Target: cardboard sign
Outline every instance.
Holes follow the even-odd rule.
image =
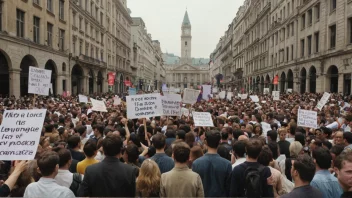
[[[79,95],[79,102],[82,103],[88,103],[88,97],[83,95]]]
[[[163,112],[163,115],[170,116],[180,116],[181,114],[181,95],[177,94],[165,94],[164,92],[164,96],[161,96]]]
[[[280,100],[280,92],[278,91],[272,91],[273,99],[275,101]]]
[[[248,98],[248,94],[242,94],[241,97],[242,100],[246,100]]]
[[[102,101],[96,100],[91,98],[90,100],[92,104],[93,107],[92,108],[93,111],[106,112],[107,112],[107,109],[105,104],[104,101]]]
[[[264,92],[263,90],[264,94],[269,94],[270,90],[269,88],[264,88]]]
[[[143,94],[145,95],[140,95],[126,96],[127,110],[127,119],[144,118],[153,117],[157,116],[161,116],[163,111],[162,109],[162,105],[161,98],[160,94]]]
[[[42,69],[30,66],[29,68],[28,85],[28,93],[36,94],[41,95],[45,95],[45,96],[49,95],[49,92],[51,80],[51,75],[52,71],[50,70]]]
[[[185,108],[182,108],[181,111],[182,115],[186,116],[187,118],[188,116],[192,117],[192,114],[190,114],[189,110]]]
[[[179,88],[175,88],[174,91],[176,93],[180,93],[181,92]]]
[[[0,137],[0,160],[33,160],[37,151],[38,146],[42,130],[43,123],[46,115],[46,109],[37,109],[33,110],[6,110],[3,115],[3,119],[2,124],[0,127],[1,134]]]
[[[114,99],[114,103],[112,104],[116,106],[121,104],[121,98],[120,100],[119,96],[115,96]]]
[[[202,85],[203,89],[202,96],[203,99],[207,101],[209,100],[209,96],[211,93],[211,85]]]
[[[316,129],[318,127],[317,122],[317,112],[308,110],[298,109],[298,118],[297,125],[300,126],[305,127],[312,128]]]
[[[252,101],[256,103],[259,102],[259,99],[257,95],[251,95],[250,97]]]
[[[231,101],[232,100],[233,92],[228,92],[227,95],[227,99]]]
[[[128,92],[130,96],[135,95],[136,95],[136,88],[133,88],[129,87]]]
[[[330,96],[330,94],[326,92],[325,92],[322,97],[318,103],[316,107],[317,108],[321,111],[324,106],[327,102]]]
[[[225,91],[221,91],[219,94],[220,99],[225,99],[226,92]]]
[[[191,89],[185,88],[187,89],[184,89],[183,99],[183,103],[186,104],[193,104],[197,102],[198,97],[200,93],[200,91],[198,90]]]
[[[197,127],[199,126],[212,127],[214,126],[212,118],[210,113],[208,112],[193,112],[193,117],[195,126]]]
[[[214,87],[212,91],[214,93],[218,93],[218,88],[216,87]]]
[[[292,93],[294,91],[291,89],[287,89],[287,93]]]

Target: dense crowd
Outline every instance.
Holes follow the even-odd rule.
[[[190,110],[190,115],[174,116],[165,116],[137,119],[127,119],[125,98],[121,96],[122,100],[121,105],[114,105],[113,94],[107,94],[94,98],[105,101],[108,112],[104,113],[93,111],[90,104],[79,103],[77,98],[72,96],[42,97],[0,98],[0,111],[22,109],[47,109],[47,112],[35,159],[30,161],[0,161],[0,174],[2,181],[0,189],[0,196],[23,197],[184,197],[244,197],[321,198],[352,197],[352,98],[332,93],[322,111],[315,107],[323,94],[305,94],[281,94],[280,100],[274,101],[271,95],[259,95],[259,102],[255,103],[249,98],[244,100],[234,96],[231,100],[211,99],[207,101],[202,100],[192,105],[181,105]],[[317,111],[317,128],[307,128],[298,125],[298,109]],[[195,127],[192,112],[207,112],[211,113],[215,127]]]

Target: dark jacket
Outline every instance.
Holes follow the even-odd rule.
[[[131,166],[123,163],[118,159],[114,157],[106,157],[102,162],[88,166],[86,169],[84,178],[78,191],[78,196],[81,197],[135,197],[136,189],[136,176],[135,169]]]

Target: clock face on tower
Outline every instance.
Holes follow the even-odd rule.
[[[189,29],[185,29],[184,31],[185,35],[189,35],[190,34],[190,30]]]

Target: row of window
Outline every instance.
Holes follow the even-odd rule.
[[[313,19],[313,10],[314,8],[315,22],[319,21],[320,17],[320,4],[318,4],[313,8],[308,10],[307,13],[303,13],[301,17],[301,30],[305,29],[306,27],[306,22],[308,25],[308,27],[312,25]],[[307,18],[306,20],[306,16],[307,14]]]
[[[65,9],[64,4],[65,6],[65,0],[59,0],[59,19],[64,20],[65,14]],[[54,2],[57,0],[46,0],[46,9],[52,13],[54,13]],[[33,3],[38,5],[41,6],[41,0],[33,0]]]

